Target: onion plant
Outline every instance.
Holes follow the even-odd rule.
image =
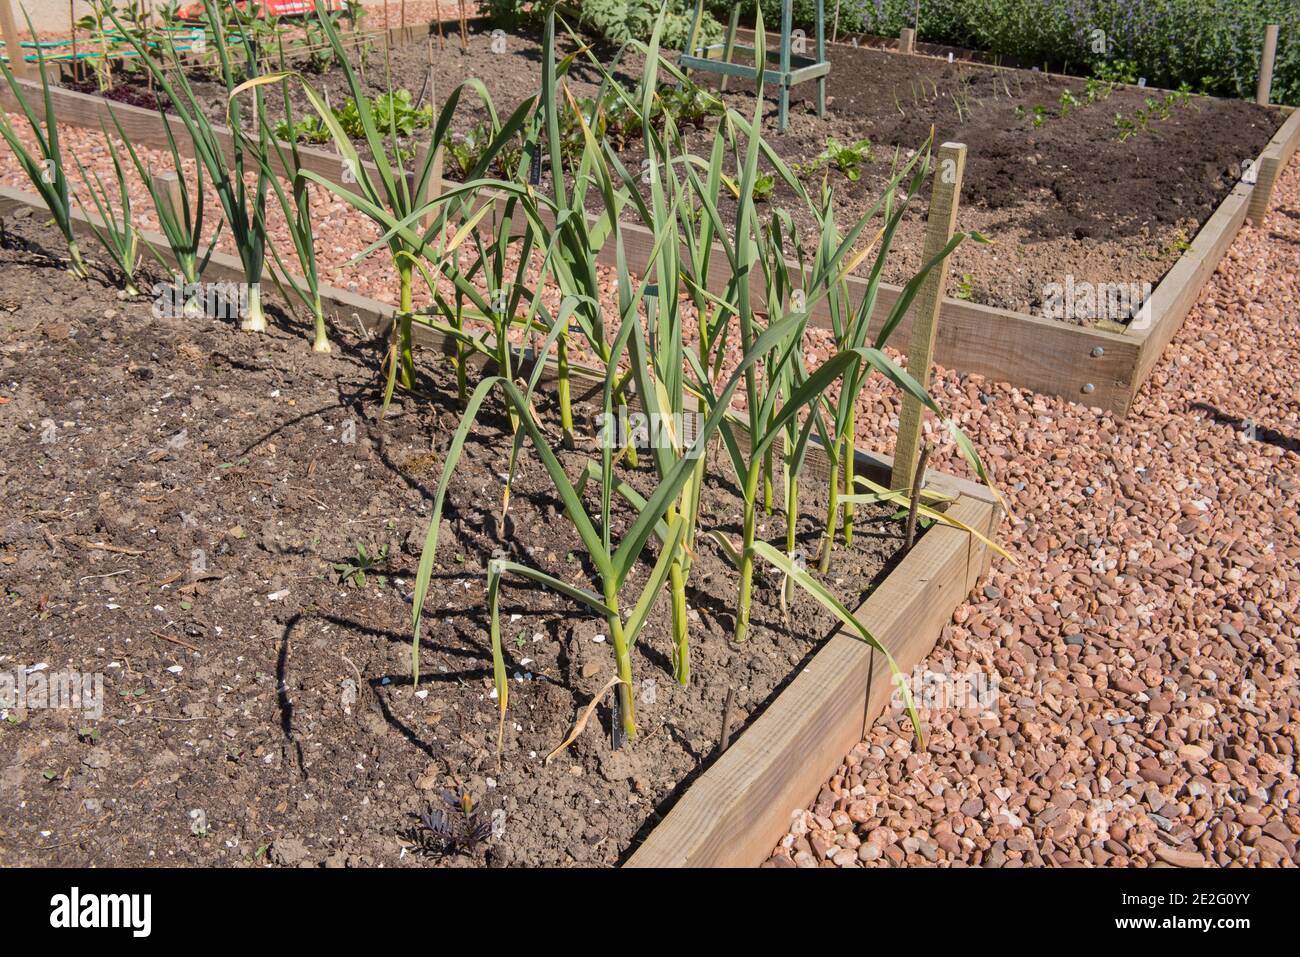
[[[274,136],[270,121],[263,112],[259,117],[261,140],[261,158],[266,176],[282,210],[299,267],[296,272],[286,266],[275,244],[271,244],[271,251],[279,268],[281,288],[286,284],[307,310],[314,328],[313,351],[328,354],[331,350],[320,290],[320,281],[308,183],[304,177],[293,175],[291,194],[286,192],[279,178],[269,166],[272,148],[278,158],[281,169],[297,171],[301,168],[301,154],[296,137],[291,138],[287,152],[279,139]],[[288,82],[283,80],[282,91],[288,126],[293,130],[293,114]]]
[[[244,271],[247,297],[240,328],[261,333],[267,326],[261,299],[261,284],[265,263],[266,241],[266,198],[271,175],[259,158],[262,143],[246,131],[239,101],[235,96],[237,67],[231,53],[216,0],[204,0],[204,14],[216,53],[216,67],[228,93],[228,115],[231,134],[231,159],[227,161],[227,147],[202,108],[203,104],[192,88],[175,44],[168,38],[162,43],[164,62],[153,57],[153,42],[125,26],[115,12],[108,11],[119,31],[124,34],[186,128],[201,169],[207,173],[229,227]],[[257,72],[257,55],[248,36],[240,37],[244,62],[240,70],[252,78]],[[255,117],[265,113],[262,90],[256,90]]]
[[[166,182],[159,178],[151,164],[144,161],[114,113],[113,117],[120,139],[126,147],[135,167],[153,202],[162,234],[168,242],[170,258],[165,258],[151,244],[148,248],[164,267],[176,269],[185,287],[196,287],[216,247],[224,223],[220,219],[205,250],[203,246],[204,211],[204,177],[201,167],[194,181],[193,194],[184,173],[181,154],[165,114],[160,111],[159,115],[168,143],[176,178],[175,197]],[[201,296],[186,299],[182,313],[187,317],[195,317],[202,314]]]
[[[430,190],[438,149],[449,135],[451,121],[464,90],[475,92],[501,132],[494,146],[505,142],[516,133],[527,111],[522,107],[505,125],[497,123],[496,110],[484,83],[471,77],[458,85],[447,99],[434,126],[431,143],[411,176],[406,173],[397,134],[395,112],[390,112],[389,129],[382,129],[372,109],[363,84],[347,58],[337,28],[319,0],[315,12],[341,69],[351,95],[374,169],[364,161],[334,112],[307,79],[296,73],[283,72],[251,79],[233,89],[232,96],[250,88],[259,92],[262,85],[294,76],[332,137],[343,161],[343,184],[311,170],[300,170],[298,175],[319,184],[370,218],[381,228],[399,278],[398,316],[394,326],[395,339],[389,353],[384,409],[388,406],[396,383],[407,389],[415,387],[415,373],[412,338],[413,286],[417,257],[429,250],[447,224],[448,214],[444,209],[430,221],[421,221],[430,213],[424,198]],[[490,147],[480,159],[476,178],[492,164],[496,152]]]
[[[115,174],[117,190],[117,205],[97,170],[89,174],[78,158],[77,163],[86,190],[97,212],[97,217],[87,217],[90,227],[122,276],[124,290],[128,296],[139,296],[139,291],[134,282],[140,265],[140,235],[133,220],[130,196],[126,178],[115,141],[103,130]]]
[[[0,133],[49,211],[55,225],[67,243],[70,272],[83,279],[88,275],[72,221],[72,201],[62,152],[57,120],[43,53],[38,45],[37,58],[42,89],[44,124],[37,116],[28,98],[26,90],[13,73],[7,60],[0,57],[0,69],[31,130],[37,146],[36,153],[29,151],[10,122],[7,111],[0,110]],[[28,26],[32,36],[37,35],[28,16]]]
[[[708,323],[709,335],[724,342],[733,318],[740,349],[747,354],[767,326],[788,323],[789,337],[772,342],[772,353],[745,371],[746,437],[728,420],[720,429],[743,499],[741,540],[737,545],[718,533],[712,536],[736,563],[740,577],[734,640],[743,641],[748,636],[755,558],[773,550],[756,541],[761,486],[768,484],[773,468],[771,453],[781,439],[786,500],[786,553],[778,564],[787,578],[823,600],[805,573],[797,574],[793,525],[798,516],[798,480],[814,429],[837,461],[841,451],[836,445],[853,422],[849,410],[828,434],[821,415],[829,393],[836,384],[849,409],[869,373],[877,372],[938,415],[940,409],[922,386],[883,352],[883,344],[910,304],[929,271],[965,237],[960,234],[906,285],[874,344],[868,345],[865,328],[874,307],[876,283],[901,212],[886,214],[887,225],[863,250],[856,249],[871,223],[910,174],[914,191],[926,169],[928,143],[883,186],[882,197],[841,236],[833,227],[829,194],[817,205],[807,195],[797,177],[764,140],[760,132],[763,107],[761,70],[755,112],[751,121],[730,109],[723,122],[736,132],[731,144],[737,155],[737,174],[731,188],[735,201],[733,229],[724,229],[719,209],[720,187],[725,178],[710,174],[708,189],[695,176],[696,196],[724,250],[731,274]],[[874,280],[859,310],[858,335],[837,337],[832,356],[814,371],[804,367],[803,342],[807,320],[814,305],[845,292],[845,279],[874,247],[877,254]],[[819,242],[808,270],[786,260],[786,235],[797,246],[792,225],[775,216],[765,228],[757,212],[753,188],[760,174],[759,158],[818,216]],[[696,383],[709,407],[716,401],[708,369],[702,364],[696,370]],[[766,291],[765,314],[753,297],[750,275],[762,275]],[[756,25],[756,48],[762,51],[762,22]],[[838,476],[833,476],[832,496],[837,495]],[[697,288],[708,289],[707,282],[696,281]],[[707,326],[702,314],[701,335]]]
[[[608,428],[633,387],[650,421],[668,425],[668,441],[652,442],[653,486],[647,495],[635,492],[619,473],[626,449],[609,433],[572,478],[557,447],[569,440],[572,421],[563,405],[558,443],[542,424],[532,399],[543,368],[539,360],[525,384],[510,365],[482,379],[470,394],[443,463],[412,598],[412,675],[419,682],[421,623],[436,560],[440,526],[450,482],[485,401],[499,395],[510,413],[513,432],[506,496],[525,448],[531,448],[590,562],[592,579],[575,584],[496,551],[486,567],[489,633],[501,728],[510,699],[499,614],[504,577],[520,577],[564,595],[604,620],[615,656],[618,725],[629,738],[636,734],[631,654],[663,589],[673,590],[675,674],[683,682],[690,675],[685,634],[685,577],[705,472],[703,450],[720,435],[742,491],[744,536],[738,545],[715,535],[741,571],[736,638],[747,636],[754,562],[760,559],[774,566],[895,666],[889,654],[843,603],[786,551],[755,538],[760,482],[779,439],[787,478],[787,523],[797,516],[797,479],[814,433],[830,449],[836,428],[826,429],[827,394],[838,384],[841,393],[859,387],[866,370],[877,372],[936,415],[942,413],[923,387],[885,354],[881,346],[910,304],[930,264],[904,290],[875,342],[846,336],[829,359],[813,370],[805,364],[803,345],[808,316],[823,298],[843,294],[844,280],[874,248],[883,257],[893,230],[882,229],[864,249],[857,248],[884,199],[843,234],[823,234],[806,264],[789,218],[761,223],[752,197],[761,159],[804,199],[798,179],[760,135],[762,97],[751,120],[731,110],[722,116],[708,161],[686,153],[669,117],[662,137],[650,130],[662,21],[653,30],[638,108],[647,131],[647,180],[627,171],[615,151],[598,142],[588,116],[556,83],[553,10],[545,14],[543,78],[536,134],[550,146],[552,177],[546,192],[524,182],[472,180],[399,217],[370,203],[386,237],[410,243],[412,262],[439,255],[430,273],[447,269],[468,297],[473,284],[413,223],[468,208],[484,193],[514,200],[516,216],[492,221],[493,235],[478,248],[509,241],[516,227],[530,235],[544,278],[561,296],[554,316],[532,295],[525,321],[546,332],[539,359],[562,345],[574,324],[604,364],[599,407]],[[631,276],[620,212],[638,214],[650,234],[647,274]],[[568,182],[559,147],[560,113],[569,109],[582,140]],[[700,308],[700,334],[693,348],[683,342],[680,297],[684,294]],[[611,248],[618,280],[612,308],[597,276],[595,262]],[[889,196],[928,162],[923,150],[897,173],[884,191]],[[904,495],[850,484],[854,504]],[[713,242],[721,243],[727,272],[720,283],[708,275]],[[460,229],[451,246],[483,223],[483,205]],[[740,348],[736,366],[723,375],[727,344],[734,337]],[[701,412],[692,435],[674,428],[692,408]],[[723,189],[736,198],[733,223],[723,222]],[[972,447],[949,421],[961,449],[985,476]],[[737,176],[724,176],[723,161],[729,153],[737,155]],[[752,276],[766,294],[760,305],[751,288]],[[628,594],[634,570],[640,568],[640,589]],[[743,389],[746,415],[731,407]],[[587,215],[589,190],[601,212]],[[755,47],[763,50],[761,14]],[[929,518],[944,513],[927,505]],[[792,244],[797,262],[786,261]]]

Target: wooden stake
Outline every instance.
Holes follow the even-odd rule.
[[[732,713],[734,698],[734,688],[729,687],[724,703],[720,736],[718,750],[718,754],[725,752],[730,744],[731,735]]]
[[[462,41],[462,52],[467,52],[469,47],[468,40],[467,15],[464,0],[458,0],[458,5],[461,37]]]
[[[156,174],[153,177],[156,183],[160,183],[164,186],[166,199],[178,217],[183,214],[183,205],[178,172],[167,171]]]
[[[1257,104],[1266,105],[1270,102],[1271,87],[1279,30],[1278,24],[1270,24],[1266,26],[1263,47],[1261,57],[1256,99]]]
[[[80,80],[80,75],[77,44],[76,20],[75,15],[74,0],[69,0],[68,6],[69,12],[69,27],[71,43],[72,61],[72,74],[75,80]]]
[[[907,54],[911,54],[915,52],[915,38],[916,34],[914,28],[902,28],[900,35],[899,46],[900,52]]]
[[[432,202],[441,194],[443,166],[443,149],[441,143],[434,155],[430,174],[416,200],[417,207],[424,206]],[[423,168],[434,139],[432,131],[429,140],[421,144],[417,152],[414,169],[414,175]],[[429,90],[429,103],[436,113],[436,94],[434,86],[432,67],[430,65],[426,83]],[[423,228],[428,229],[434,220],[435,214],[431,212],[421,219]]]
[[[965,144],[945,143],[938,149],[927,228],[921,262],[926,263],[937,257],[953,236],[966,157]],[[949,259],[945,259],[929,272],[913,304],[912,334],[908,352],[907,370],[918,383],[927,388],[929,384],[938,316],[945,289]],[[891,490],[912,489],[921,437],[923,412],[922,403],[910,396],[905,395],[899,417],[899,431],[891,479]]]
[[[17,79],[26,79],[29,75],[29,70],[21,44],[20,36],[16,26],[11,0],[0,0],[0,25],[5,43],[5,51],[11,71]]]
[[[1256,180],[1253,186],[1248,203],[1247,218],[1256,228],[1262,225],[1267,214],[1273,190],[1280,169],[1278,157],[1274,155],[1264,155],[1260,160],[1256,168]]]

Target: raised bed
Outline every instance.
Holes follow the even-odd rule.
[[[834,632],[778,696],[760,705],[760,714],[708,769],[681,792],[659,802],[622,857],[634,865],[758,865],[785,828],[790,810],[807,802],[889,698],[889,673],[882,659],[861,642]],[[856,611],[906,673],[931,650],[943,624],[987,567],[990,552],[977,538],[956,529],[933,525]],[[953,517],[989,536],[995,536],[1000,514],[994,497],[986,487],[931,471],[925,486],[952,498],[948,508]],[[338,318],[359,317],[380,326],[392,311],[383,304],[326,288],[326,308]],[[11,189],[0,192],[0,216],[42,209],[37,198]],[[858,452],[858,471],[877,481],[888,483],[892,461],[888,456]],[[242,273],[236,260],[216,253],[210,266],[212,279],[239,279]],[[813,450],[805,475],[809,480],[824,479],[828,467],[820,450]],[[446,349],[447,342],[427,328],[421,337],[432,350]],[[669,804],[674,808],[660,824],[650,827]],[[90,226],[84,217],[77,217],[83,230]]]
[[[1211,273],[1252,206],[1257,211],[1265,205],[1277,170],[1286,164],[1300,140],[1300,113],[1278,109],[1290,113],[1255,162],[1256,181],[1238,183],[1155,288],[1145,315],[1120,331],[1083,326],[1015,310],[998,308],[952,297],[943,299],[935,347],[935,362],[957,371],[974,373],[1042,393],[1057,395],[1121,414],[1127,412],[1136,393],[1193,304],[1206,277]],[[94,129],[112,125],[110,110],[137,143],[161,149],[167,147],[157,113],[66,90],[55,89],[56,109],[62,122]],[[649,232],[629,225],[627,257],[634,272],[645,268],[650,247]],[[304,165],[326,175],[340,174],[339,158],[330,152],[303,147]],[[886,310],[898,296],[898,287],[884,284],[879,299]],[[429,27],[408,27],[393,38],[414,39],[428,35]],[[909,333],[910,316],[899,328],[897,341],[904,341]],[[814,310],[813,325],[826,325],[826,313]],[[188,141],[175,122],[182,149]],[[12,106],[5,90],[2,100]]]

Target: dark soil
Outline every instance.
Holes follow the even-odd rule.
[[[1058,116],[1063,90],[1084,101],[1085,82],[923,57],[907,57],[874,49],[834,46],[825,120],[814,115],[812,83],[794,88],[789,132],[775,137],[775,98],[768,95],[767,120],[778,152],[788,163],[807,162],[822,153],[830,136],[845,144],[869,138],[873,156],[856,183],[836,169],[829,173],[842,228],[873,205],[890,175],[896,149],[919,148],[934,127],[936,144],[953,139],[969,147],[958,228],[976,230],[995,241],[993,245],[966,244],[953,255],[950,292],[983,304],[1039,312],[1045,285],[1067,281],[1102,283],[1158,282],[1240,177],[1243,162],[1254,158],[1280,124],[1280,114],[1246,102],[1195,96],[1124,143],[1117,140],[1115,113],[1132,118],[1145,106],[1145,91],[1117,88],[1106,97]],[[503,54],[493,54],[486,31],[474,34],[468,54],[449,38],[445,51],[432,47],[432,90],[440,98],[470,75],[484,81],[502,116],[540,83],[540,48],[535,38],[510,34]],[[391,49],[386,69],[382,51],[372,52],[365,78],[373,94],[400,86],[423,92],[430,54],[423,44]],[[919,268],[928,185],[903,223],[886,266],[886,279],[903,283]],[[598,73],[578,60],[569,78],[575,96],[592,95],[599,83]],[[753,94],[733,80],[726,95],[729,104],[747,116],[753,113]],[[340,72],[311,78],[338,105],[347,94]],[[461,133],[487,115],[468,94],[454,128]],[[197,84],[217,120],[225,116],[224,92],[216,83]],[[616,72],[629,85],[640,75],[639,63],[629,61]],[[294,88],[295,114],[303,117],[312,109],[301,90]],[[690,143],[702,150],[713,135],[708,130],[692,133]],[[771,205],[791,204],[789,191],[778,185]],[[805,210],[791,210],[807,232],[814,223]],[[1035,106],[1050,111],[1040,127],[1033,126]],[[635,163],[642,145],[635,141],[625,151]],[[715,75],[695,74],[698,82],[716,86]],[[821,171],[803,176],[814,189]],[[963,104],[959,118],[954,93]]]
[[[694,683],[683,690],[670,679],[667,599],[663,597],[634,653],[641,736],[619,752],[610,750],[610,709],[602,704],[585,732],[548,767],[542,762],[614,669],[601,625],[550,592],[510,582],[501,602],[512,693],[499,769],[484,595],[484,563],[496,548],[572,581],[590,583],[577,542],[538,466],[527,460],[504,524],[498,518],[509,445],[501,420],[485,416],[455,474],[426,618],[420,687],[410,684],[409,592],[446,443],[459,417],[444,364],[430,370],[419,398],[405,397],[383,425],[375,421],[378,344],[336,329],[333,355],[311,354],[307,329],[280,318],[265,337],[240,333],[231,322],[153,318],[148,301],[123,301],[110,287],[73,280],[61,269],[59,236],[29,217],[8,222],[0,257],[0,588],[5,624],[0,667],[103,674],[105,711],[98,721],[69,710],[12,710],[0,723],[0,863],[11,865],[220,865],[611,864],[621,860],[716,754],[724,701],[734,691],[735,728],[753,719],[832,628],[820,606],[798,594],[786,627],[773,578],[758,574],[752,638],[741,647],[730,643],[735,575],[710,544],[701,545],[692,577]],[[504,831],[473,852],[444,857],[419,854],[410,832],[417,812],[441,802],[443,789],[466,790],[489,813],[504,810]],[[879,511],[863,515],[853,549],[840,551],[829,584],[852,605],[879,580],[897,546],[898,524]],[[729,486],[715,483],[707,492],[703,526],[735,534],[740,508]],[[357,544],[387,553],[362,588],[341,584],[333,566],[355,556]],[[816,501],[801,524],[805,549],[814,549]],[[585,459],[574,452],[563,459],[573,475]],[[649,476],[629,469],[630,481],[645,490]],[[780,520],[767,520],[763,535],[779,536]]]

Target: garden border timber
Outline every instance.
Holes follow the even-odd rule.
[[[631,855],[627,866],[756,866],[764,862],[788,825],[790,812],[809,803],[889,701],[893,677],[886,659],[864,642],[837,629],[778,697],[680,797],[666,816]],[[981,540],[957,527],[935,524],[853,613],[890,653],[902,674],[908,674],[934,647],[946,621],[990,566],[993,551]],[[947,513],[992,540],[1002,518],[1001,506],[992,489],[970,480],[927,469],[922,487],[951,498]],[[325,285],[321,288],[322,304],[332,317],[366,317],[374,328],[396,312],[391,306]],[[855,449],[855,472],[884,486],[894,470],[892,455]],[[46,210],[39,196],[0,186],[0,218],[18,209]],[[575,403],[595,397],[604,379],[594,370],[572,369]],[[416,324],[413,333],[422,344],[446,355],[454,352],[454,341],[433,328]],[[235,257],[214,251],[208,271],[220,278],[243,279],[243,268]],[[810,477],[825,482],[830,470],[825,450],[813,440],[805,466]],[[73,209],[74,230],[89,235],[95,217]],[[168,249],[164,237],[146,231],[143,236],[161,250]],[[555,359],[547,359],[543,383],[555,381]],[[468,361],[481,367],[487,360],[473,352]],[[740,439],[748,437],[742,421]]]
[[[886,658],[862,641],[838,630],[760,716],[683,794],[626,863],[632,867],[753,867],[766,861],[790,822],[791,813],[810,803],[888,703],[894,681]],[[891,655],[904,676],[933,650],[943,626],[989,566],[991,551],[984,543],[957,528],[935,524],[854,614]],[[991,537],[1001,515],[995,502],[964,494],[948,508],[953,517]]]
[[[1060,396],[1124,416],[1163,348],[1177,330],[1244,219],[1248,199],[1258,189],[1257,203],[1266,205],[1274,177],[1257,178],[1255,184],[1239,183],[1195,236],[1192,244],[1156,287],[1150,301],[1152,320],[1148,329],[1115,331],[1075,325],[1034,315],[948,298],[942,300],[934,362],[957,372],[972,373],[1040,393]],[[55,87],[56,113],[62,123],[94,129],[111,128],[114,114],[135,143],[164,151],[169,147],[157,112]],[[1260,155],[1276,157],[1278,169],[1284,167],[1300,141],[1300,110],[1272,106],[1288,117]],[[635,273],[645,272],[653,245],[650,232],[636,223],[623,224],[629,268]],[[341,160],[338,154],[308,147],[299,147],[303,167],[329,177],[340,173]],[[898,286],[880,284],[876,322],[881,321],[901,293]],[[179,118],[169,117],[179,147],[184,155],[192,155],[192,145]],[[724,250],[714,245],[710,275],[720,285],[726,261]],[[815,303],[810,324],[824,328],[830,323],[824,300]],[[900,342],[910,335],[911,309],[895,331]],[[0,104],[9,110],[17,106],[11,92],[0,87]],[[215,128],[228,151],[233,148],[229,129]],[[761,275],[750,276],[758,302],[762,302]],[[598,261],[612,267],[614,250],[604,249]],[[40,96],[30,98],[38,115],[44,109]],[[866,280],[849,276],[850,285],[859,290]],[[18,81],[34,92],[40,91],[38,82]],[[278,156],[272,157],[273,167],[284,173]],[[427,27],[407,27],[406,31],[426,31]],[[1264,165],[1257,159],[1253,167],[1258,171]],[[455,182],[443,180],[443,189]]]

